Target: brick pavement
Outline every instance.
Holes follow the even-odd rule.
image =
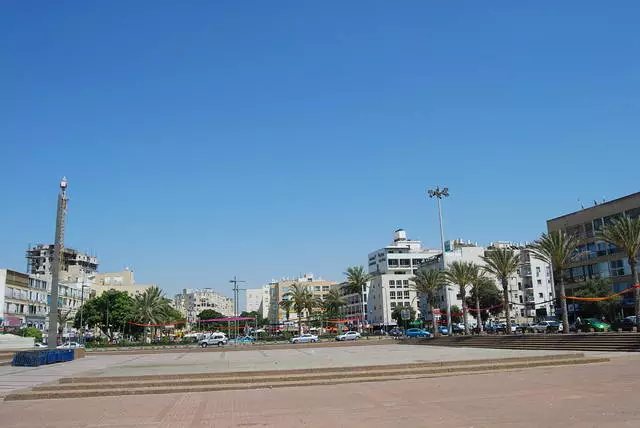
[[[160,395],[156,396],[114,397],[0,403],[0,420],[3,426],[19,428],[45,427],[84,428],[141,427],[306,427],[386,427],[390,426],[466,428],[495,427],[554,427],[573,428],[598,427],[611,428],[640,426],[640,411],[635,390],[640,383],[640,365],[637,357],[618,357],[612,363],[583,366],[559,367],[431,379],[265,390]]]

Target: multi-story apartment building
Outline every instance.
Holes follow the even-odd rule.
[[[205,288],[201,289],[183,289],[182,293],[175,296],[174,302],[182,308],[184,308],[188,322],[193,323],[198,321],[197,317],[200,312],[207,309],[211,309],[221,313],[225,316],[230,317],[234,315],[234,310],[233,299],[229,298],[210,288]]]
[[[34,277],[26,274],[6,269],[0,269],[0,317],[2,325],[6,327],[33,327],[43,330],[46,328],[49,308],[48,297],[49,293],[46,281]]]
[[[107,290],[114,290],[127,292],[130,296],[135,296],[143,292],[148,288],[156,286],[155,284],[140,284],[135,282],[134,275],[134,271],[130,269],[123,270],[125,271],[113,273],[102,273],[93,275],[94,279],[91,287],[94,291],[95,295],[99,296]]]
[[[614,246],[597,239],[596,234],[614,219],[623,215],[629,216],[633,218],[640,216],[640,191],[608,202],[594,202],[594,206],[561,216],[547,221],[547,228],[549,232],[560,230],[579,237],[580,243],[577,253],[580,257],[569,264],[562,274],[565,281],[568,295],[585,280],[592,279],[608,278],[612,280],[613,292],[619,292],[631,286],[632,281],[629,263],[623,251]],[[622,306],[629,315],[633,313],[633,293],[628,293],[623,296]]]
[[[267,284],[262,287],[255,289],[246,289],[246,297],[245,308],[246,312],[256,312],[260,313],[263,318],[267,318],[269,309],[270,299],[270,284]]]
[[[321,278],[314,278],[313,274],[309,273],[295,279],[285,279],[278,281],[272,281],[270,284],[269,309],[268,317],[272,324],[278,324],[287,321],[286,311],[281,308],[280,303],[286,296],[289,291],[291,286],[295,284],[305,286],[312,294],[316,298],[323,300],[326,295],[329,291],[331,287],[337,284],[335,281],[325,280]],[[293,322],[297,320],[297,315],[293,309],[289,314],[289,321]]]
[[[403,229],[399,229],[394,232],[394,238],[391,244],[368,254],[368,269],[371,279],[365,292],[364,299],[365,323],[374,325],[387,326],[396,324],[392,317],[393,310],[398,306],[412,306],[419,314],[419,307],[416,293],[411,286],[411,279],[418,268],[428,260],[439,254],[440,250],[429,249],[423,248],[420,241],[408,239],[406,233]],[[358,311],[361,317],[362,310],[357,308],[362,306],[358,295],[350,296],[352,302],[349,306]]]
[[[98,261],[97,257],[68,248],[63,248],[60,266],[60,276],[61,280],[70,281],[75,281],[79,278],[92,275],[96,273],[98,268]],[[27,273],[50,279],[51,275],[51,268],[53,259],[54,245],[47,245],[39,244],[33,247],[29,247],[26,252],[27,266]]]
[[[519,255],[521,264],[517,271],[509,280],[510,315],[519,322],[529,322],[536,318],[543,318],[554,314],[554,296],[552,284],[552,276],[549,264],[533,257],[526,245],[507,242],[494,242],[487,248],[459,240],[445,242],[444,264],[441,254],[430,259],[423,265],[425,269],[448,269],[454,261],[472,262],[480,266],[484,265],[482,258],[488,251],[498,248],[506,248],[516,251]],[[463,307],[458,285],[449,285],[437,295],[439,304],[437,309],[446,309],[447,293],[451,306]],[[425,320],[431,320],[431,310],[425,298],[420,298],[420,313]],[[501,289],[501,284],[494,278],[497,288]]]

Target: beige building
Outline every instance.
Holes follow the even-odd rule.
[[[633,284],[628,260],[620,249],[603,241],[596,239],[597,232],[601,230],[615,218],[625,215],[636,218],[640,215],[640,191],[608,202],[599,203],[595,200],[593,206],[546,221],[548,232],[562,230],[569,234],[578,236],[580,240],[578,251],[582,256],[571,264],[562,272],[569,296],[574,288],[579,287],[581,282],[590,279],[610,278],[612,282],[614,292],[618,292],[628,288]],[[633,293],[628,293],[623,296],[622,306],[630,316],[633,311]],[[568,308],[571,316],[572,305]]]
[[[325,296],[329,291],[331,286],[335,286],[337,282],[319,278],[315,279],[312,273],[308,273],[296,279],[285,279],[278,281],[273,281],[270,283],[269,308],[269,321],[273,324],[287,322],[286,311],[281,308],[279,304],[285,297],[292,285],[303,285],[311,292],[313,296],[323,301]],[[289,322],[297,322],[297,315],[292,308],[289,314]]]
[[[188,322],[193,323],[198,321],[198,314],[205,310],[210,309],[217,311],[226,317],[230,317],[234,316],[233,299],[222,294],[210,288],[204,288],[202,289],[183,289],[183,292],[174,297],[174,306],[179,310],[186,315]]]
[[[124,271],[115,273],[103,273],[95,274],[95,278],[91,286],[95,293],[95,296],[99,296],[107,290],[114,290],[126,292],[132,296],[135,296],[142,293],[148,288],[155,286],[155,284],[140,284],[135,282],[134,277],[134,271],[126,268]]]

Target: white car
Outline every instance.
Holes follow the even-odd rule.
[[[354,340],[358,340],[361,336],[361,334],[355,331],[350,331],[336,337],[336,340],[339,341]]]
[[[42,343],[35,343],[34,346],[36,348],[48,348],[48,346],[46,344]]]
[[[65,343],[56,347],[56,349],[69,349],[84,348],[84,346],[83,345],[76,342],[68,342],[66,343]]]
[[[291,338],[290,341],[295,344],[298,343],[310,343],[308,342],[314,343],[318,342],[318,336],[310,334],[303,334],[299,336]]]
[[[206,336],[198,342],[203,349],[211,345],[214,345],[220,347],[226,344],[229,341],[224,333],[213,333]]]

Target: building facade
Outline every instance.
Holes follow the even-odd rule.
[[[421,241],[407,239],[406,231],[399,229],[394,232],[392,244],[372,252],[368,256],[368,272],[372,276],[365,294],[365,305],[366,323],[376,326],[387,326],[396,325],[396,321],[392,317],[392,313],[398,306],[413,307],[419,317],[420,313],[419,304],[416,293],[412,286],[411,279],[419,268],[430,259],[439,254],[440,250],[429,249],[423,248]],[[354,297],[353,301],[359,299]]]
[[[92,275],[97,272],[99,263],[97,257],[69,248],[63,248],[62,251],[60,267],[60,280],[75,281],[79,278]],[[47,245],[39,244],[33,247],[29,247],[26,252],[27,266],[27,273],[47,278],[51,278],[51,271],[54,249],[54,245]]]
[[[99,296],[108,290],[114,290],[126,292],[133,297],[144,292],[148,288],[156,286],[155,284],[140,284],[135,282],[134,275],[134,271],[126,268],[125,271],[113,273],[103,273],[92,275],[94,279],[91,285],[95,296]]]
[[[296,279],[285,279],[278,281],[272,281],[269,285],[270,289],[269,296],[269,308],[268,317],[271,324],[278,324],[288,322],[297,322],[298,316],[293,309],[289,310],[288,319],[286,311],[281,307],[280,302],[287,298],[287,293],[289,292],[292,285],[300,285],[306,287],[316,299],[323,300],[333,286],[337,284],[335,281],[325,280],[321,278],[315,278],[310,272]],[[321,310],[318,307],[317,311]]]
[[[182,293],[175,296],[174,301],[181,311],[185,312],[188,323],[194,323],[198,321],[198,314],[207,309],[211,309],[221,313],[226,317],[230,317],[234,315],[234,307],[232,298],[225,296],[210,288],[204,288],[202,289],[183,289]]]
[[[614,219],[624,215],[634,218],[640,217],[640,191],[608,202],[598,203],[594,201],[594,206],[548,220],[547,225],[548,232],[559,231],[564,231],[579,238],[578,257],[561,273],[565,281],[568,296],[584,281],[590,279],[602,279],[607,278],[612,281],[612,292],[618,292],[628,288],[633,284],[629,262],[622,250],[603,241],[597,239],[596,234]],[[633,311],[633,293],[628,293],[623,295],[622,305],[626,313],[630,315]]]
[[[246,289],[245,312],[258,312],[264,318],[268,318],[268,314],[270,302],[270,283],[263,286],[264,287],[253,289]]]

